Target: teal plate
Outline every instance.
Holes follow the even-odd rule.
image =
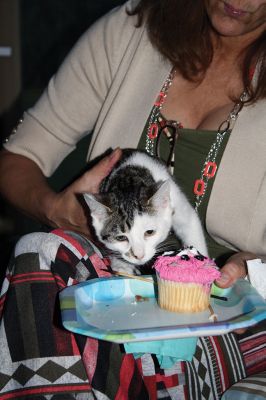
[[[115,277],[94,279],[66,288],[60,292],[60,303],[63,325],[67,330],[94,338],[120,343],[139,341],[146,341],[197,336],[214,336],[224,334],[237,329],[251,326],[266,318],[266,302],[248,282],[242,279],[238,281],[232,288],[223,290],[214,286],[212,291],[211,306],[217,317],[217,321],[213,322],[210,318],[209,310],[197,313],[180,313],[165,311],[157,306],[155,287],[151,276],[151,282],[128,278]]]

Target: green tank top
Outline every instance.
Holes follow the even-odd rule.
[[[174,175],[180,187],[192,205],[195,206],[195,195],[193,191],[195,180],[200,178],[201,171],[211,146],[216,138],[216,131],[210,131],[187,129],[180,129],[180,133],[175,146],[175,154]],[[213,184],[215,178],[209,179],[205,195],[201,204],[198,209],[198,213],[203,224],[210,257],[217,259],[217,263],[222,265],[228,256],[232,254],[231,250],[217,243],[208,233],[206,229],[206,213],[209,199]],[[169,153],[169,143],[164,134],[160,141],[160,150],[161,158],[166,160]],[[216,159],[218,167],[230,133],[226,133]],[[147,127],[146,125],[140,139],[138,147],[140,149],[145,150]]]

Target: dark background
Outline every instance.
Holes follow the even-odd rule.
[[[29,108],[38,98],[54,73],[68,52],[83,32],[97,19],[111,9],[123,3],[126,0],[21,0],[17,3],[19,12],[18,25],[19,32],[17,40],[20,51],[19,60],[18,59],[21,81],[21,90],[8,109],[0,114],[0,130],[1,142],[10,132],[25,109]],[[0,198],[0,220],[4,221],[4,226],[0,231],[0,249],[1,255],[0,278],[3,274],[14,245],[20,236],[31,231],[42,229],[41,225],[25,217],[6,203],[3,198]],[[73,178],[84,165],[88,138],[85,138],[78,146],[76,150],[66,159],[51,178],[50,183],[58,191]],[[0,12],[0,25],[8,24],[8,18]],[[7,61],[0,58],[0,66]],[[0,46],[7,44],[1,42],[1,31],[0,34]],[[0,96],[5,96],[1,91],[0,87]],[[4,2],[9,0],[0,0]],[[11,11],[9,2],[9,11]],[[12,73],[10,79],[12,80]]]
[[[43,88],[46,84],[51,76],[57,69],[62,60],[73,45],[80,36],[93,22],[110,9],[123,3],[123,0],[20,0],[21,6],[21,25],[23,85],[24,89],[36,89]]]

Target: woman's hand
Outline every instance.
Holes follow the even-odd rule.
[[[59,193],[52,193],[46,198],[44,207],[46,219],[48,224],[53,227],[68,229],[84,234],[89,237],[91,236],[85,211],[80,202],[77,195],[86,192],[97,193],[101,182],[111,171],[114,166],[121,156],[121,149],[117,149],[104,158],[90,170],[84,174],[72,184],[63,191]]]
[[[256,259],[257,257],[256,255],[250,252],[239,252],[230,257],[225,264],[221,269],[221,276],[216,282],[217,286],[223,288],[227,288],[231,286],[235,283],[238,278],[244,278],[247,274],[247,267],[246,260]]]
[[[249,252],[240,252],[235,254],[228,259],[226,263],[221,269],[221,277],[215,282],[219,287],[223,288],[227,288],[231,286],[240,278],[245,278],[247,274],[247,267],[246,260],[256,259],[258,257],[254,254]],[[239,329],[235,330],[235,333],[242,335],[246,330],[244,327],[243,329]]]

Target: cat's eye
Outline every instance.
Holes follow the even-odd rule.
[[[145,237],[147,237],[151,236],[155,234],[155,230],[147,230],[145,233]]]
[[[127,238],[127,236],[123,235],[119,235],[115,237],[116,240],[121,242],[129,240]]]

